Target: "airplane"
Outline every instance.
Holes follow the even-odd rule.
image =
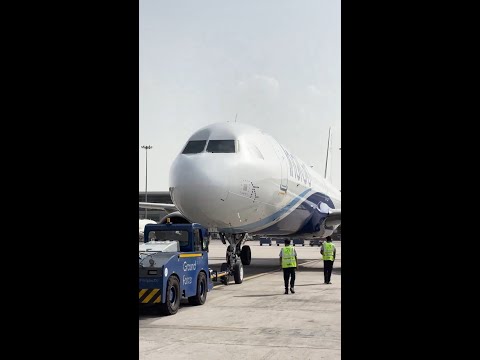
[[[144,242],[144,231],[145,225],[150,224],[156,224],[156,222],[152,220],[148,219],[139,219],[139,242]]]
[[[243,265],[249,265],[251,261],[251,249],[244,242],[253,235],[276,237],[301,237],[305,239],[324,238],[331,235],[341,222],[341,192],[268,134],[250,125],[238,122],[211,124],[196,131],[188,140],[172,164],[169,176],[169,191],[173,204],[138,202],[141,208],[165,210],[168,214],[158,223],[166,223],[168,217],[172,223],[199,223],[208,229],[209,233],[218,234],[224,244],[228,243],[226,254],[227,263],[222,264],[222,270],[230,269],[243,279]]]

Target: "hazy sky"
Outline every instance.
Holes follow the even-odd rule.
[[[190,135],[201,127],[217,122],[234,121],[248,123],[270,134],[294,154],[320,173],[324,173],[328,128],[332,126],[331,163],[331,182],[341,190],[340,152],[341,142],[341,24],[340,0],[264,0],[260,1],[208,0],[140,0],[139,137],[141,145],[153,145],[148,152],[148,191],[168,190],[169,169],[174,158],[182,149]],[[139,149],[139,191],[145,191],[145,149]]]

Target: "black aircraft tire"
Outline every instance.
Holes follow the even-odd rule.
[[[234,270],[233,276],[234,274],[234,280],[236,284],[241,284],[243,281],[243,265],[240,263],[242,262],[236,262],[233,267],[233,272]]]
[[[241,252],[240,258],[243,265],[250,265],[251,261],[251,250],[249,246],[247,245],[246,245],[242,247]]]
[[[229,275],[228,275],[221,277],[221,281],[224,285],[228,285],[229,277]],[[228,264],[226,263],[222,263],[221,266],[220,271],[223,272],[228,271]]]

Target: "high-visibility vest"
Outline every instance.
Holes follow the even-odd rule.
[[[334,258],[333,256],[335,247],[333,243],[329,242],[324,242],[323,245],[323,260],[334,260]]]
[[[282,249],[282,268],[288,268],[295,267],[297,266],[295,256],[295,252],[294,247],[290,245],[283,248]]]

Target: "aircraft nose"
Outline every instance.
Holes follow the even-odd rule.
[[[211,227],[216,227],[223,224],[215,223],[216,214],[221,211],[222,204],[226,199],[228,192],[228,172],[225,172],[225,167],[214,166],[208,156],[209,154],[201,153],[203,154],[189,155],[181,154],[177,157],[172,165],[170,173],[170,185],[173,189],[172,193],[173,201],[180,211],[191,221],[200,223],[204,226]]]

